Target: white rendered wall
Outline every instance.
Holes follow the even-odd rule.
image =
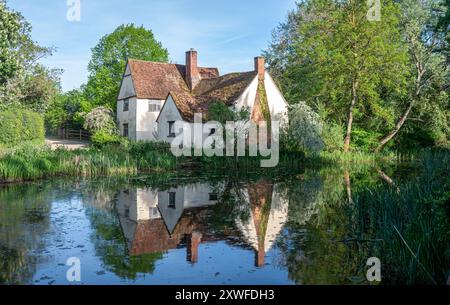
[[[237,111],[241,110],[243,108],[249,108],[250,110],[250,114],[255,102],[257,89],[258,85],[258,78],[256,75],[254,79],[247,88],[242,94],[236,101],[234,104]]]
[[[152,141],[157,139],[157,135],[158,131],[156,120],[158,116],[160,111],[150,112],[149,109],[149,103],[157,103],[162,107],[164,103],[164,100],[137,99],[136,110],[136,141]]]
[[[166,142],[171,143],[174,138],[169,136],[169,121],[181,121],[182,118],[170,94],[164,105],[161,113],[159,119],[157,128],[159,140],[165,141]]]
[[[270,75],[266,72],[264,81],[267,98],[271,116],[271,119],[280,121],[281,126],[288,123],[288,105],[283,96],[277,87]]]
[[[129,133],[128,138],[131,140],[136,140],[136,98],[129,98],[129,107],[128,111],[123,111],[123,106],[124,100],[118,100],[117,105],[117,122],[119,130],[121,135],[123,135],[123,124],[128,124]]]
[[[136,95],[132,79],[130,72],[129,66],[127,65],[125,74],[122,81],[122,85],[119,92],[118,99],[119,100],[126,98],[132,97],[136,96]]]

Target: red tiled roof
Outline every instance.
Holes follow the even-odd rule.
[[[233,73],[218,77],[201,80],[192,92],[186,91],[182,92],[172,91],[170,93],[183,119],[187,121],[193,121],[194,113],[206,113],[210,104],[214,102],[222,102],[229,106],[231,106],[242,94],[245,90],[256,77],[256,72]]]
[[[217,68],[209,68],[199,67],[198,69],[202,79],[194,89],[190,91],[186,83],[185,76],[186,67],[182,65],[143,61],[131,59],[128,61],[136,94],[137,98],[148,99],[157,99],[162,100],[166,99],[169,93],[172,97],[183,119],[187,121],[193,121],[194,113],[205,113],[212,102],[223,102],[227,105],[230,105],[238,99],[258,74],[254,71],[238,73],[232,73],[220,76]]]
[[[129,59],[128,63],[130,68],[132,78],[137,98],[150,99],[165,99],[170,91],[189,91],[185,79],[185,66],[183,65],[144,61]],[[202,78],[219,77],[219,72],[217,68],[207,68],[199,67],[199,71]]]

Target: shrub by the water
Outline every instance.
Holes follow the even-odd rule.
[[[12,146],[20,144],[27,141],[39,142],[43,142],[45,134],[44,121],[41,115],[32,111],[24,109],[15,109],[13,110],[8,110],[0,112],[0,145],[7,146]]]
[[[116,134],[112,134],[108,132],[104,131],[101,130],[94,133],[91,138],[91,142],[96,146],[99,147],[103,147],[107,145],[114,144],[120,144],[121,142],[121,138],[120,136]]]

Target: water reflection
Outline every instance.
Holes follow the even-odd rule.
[[[119,284],[128,283],[153,284],[369,284],[365,278],[367,257],[378,256],[391,268],[384,275],[385,281],[398,281],[405,273],[413,283],[420,274],[420,282],[428,283],[428,275],[410,263],[408,254],[395,232],[391,230],[391,223],[413,227],[420,232],[422,216],[427,211],[417,212],[423,205],[407,206],[420,194],[439,187],[441,183],[415,170],[407,177],[403,167],[391,169],[365,167],[359,170],[336,168],[303,171],[270,177],[255,175],[242,177],[228,176],[210,176],[168,177],[152,176],[133,179],[100,179],[92,181],[50,181],[18,186],[5,186],[0,188],[0,284],[24,283],[45,284],[68,284],[66,277],[68,257],[79,257],[82,264],[82,284]],[[441,250],[428,264],[444,275],[448,265],[440,256]],[[409,235],[408,242],[427,242],[426,234]],[[441,241],[433,239],[433,248]],[[429,223],[438,222],[433,217]]]
[[[189,184],[165,190],[146,188],[128,188],[118,192],[116,208],[129,253],[134,256],[138,255],[163,252],[185,246],[187,260],[192,263],[199,262],[199,245],[203,243],[212,243],[222,240],[234,245],[238,244],[244,248],[251,248],[255,254],[255,266],[262,268],[265,264],[265,256],[272,246],[287,220],[288,210],[288,200],[279,186],[267,180],[244,184],[237,189],[230,188],[228,184],[222,182],[214,186],[206,183],[199,183]],[[225,193],[238,199],[234,209],[240,212],[234,216],[234,228],[229,228],[219,233],[209,222],[211,213],[214,213],[213,206],[225,204]]]

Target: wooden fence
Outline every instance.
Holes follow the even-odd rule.
[[[89,132],[85,130],[81,129],[68,129],[64,128],[60,130],[60,134],[59,136],[63,139],[72,139],[89,141],[91,136]]]

